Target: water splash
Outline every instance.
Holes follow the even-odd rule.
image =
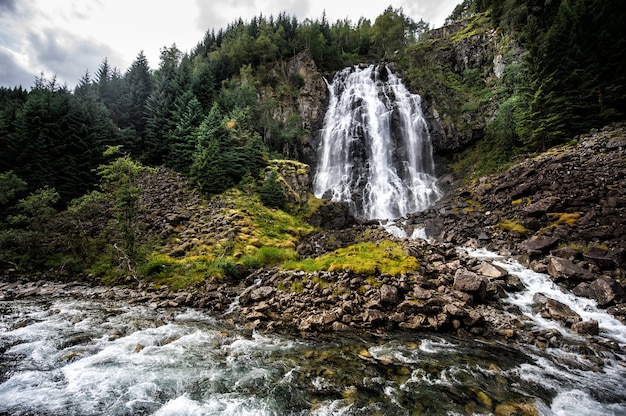
[[[386,67],[372,65],[365,68],[359,67],[347,68],[336,74],[330,86],[330,103],[326,114],[318,155],[318,164],[313,185],[315,195],[320,198],[328,198],[334,201],[348,203],[356,217],[368,219],[391,219],[403,217],[410,213],[424,210],[443,195],[436,184],[431,144],[421,106],[421,97],[408,91],[399,78]]]

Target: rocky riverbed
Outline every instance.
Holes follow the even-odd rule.
[[[322,332],[345,331],[391,332],[400,331],[447,332],[458,336],[573,349],[595,356],[593,352],[620,353],[620,345],[597,336],[602,329],[594,319],[586,320],[566,305],[541,293],[536,294],[533,305],[534,312],[580,336],[577,341],[566,340],[558,330],[537,327],[506,299],[525,288],[518,276],[461,249],[483,247],[514,258],[534,271],[547,273],[558,284],[578,295],[592,299],[624,323],[626,314],[623,278],[626,267],[625,223],[626,205],[626,126],[615,125],[576,139],[576,143],[518,162],[506,171],[467,185],[454,184],[448,188],[446,196],[430,209],[405,220],[403,226],[424,228],[429,240],[391,237],[378,223],[343,222],[303,238],[297,249],[302,256],[316,256],[353,243],[366,234],[371,241],[394,238],[418,261],[418,269],[400,276],[382,274],[366,278],[350,271],[309,273],[265,267],[240,278],[211,279],[188,289],[175,291],[165,287],[156,288],[145,282],[131,282],[125,287],[106,287],[82,283],[56,283],[46,280],[20,280],[13,277],[0,284],[0,299],[17,299],[30,296],[67,297],[126,300],[131,303],[143,303],[155,308],[191,307],[208,309],[223,316],[226,322],[256,331],[295,331],[307,336]],[[197,237],[186,228],[198,214],[199,197],[191,192],[174,189],[174,209],[168,211],[163,191],[146,200],[159,211],[145,215],[162,236],[177,232],[182,237],[181,246]],[[228,220],[213,214],[203,227],[229,234]],[[213,202],[202,209],[218,212],[221,206]],[[164,184],[175,188],[178,178]],[[157,189],[159,181],[151,181],[148,185]]]

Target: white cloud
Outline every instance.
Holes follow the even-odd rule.
[[[301,21],[307,19],[319,19],[324,12],[329,22],[347,18],[356,23],[361,16],[373,20],[388,7],[400,8],[414,20],[424,19],[434,26],[440,26],[459,0],[378,0],[361,2],[355,7],[354,3],[334,0],[226,0],[219,1],[198,0],[0,0],[0,44],[3,61],[7,66],[1,70],[0,85],[11,86],[23,81],[24,77],[18,77],[19,69],[26,69],[30,80],[42,72],[50,76],[56,74],[59,81],[74,85],[88,69],[93,75],[104,58],[123,72],[129,67],[140,51],[143,51],[152,67],[158,67],[160,49],[175,43],[182,51],[190,51],[202,40],[207,30],[224,28],[240,17],[245,21],[261,14],[268,16],[285,12]]]

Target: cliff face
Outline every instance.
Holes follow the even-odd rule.
[[[508,38],[503,36],[491,27],[489,19],[483,15],[477,15],[467,20],[430,31],[420,43],[411,47],[405,59],[400,65],[410,81],[411,89],[419,93],[424,99],[424,111],[427,118],[434,147],[438,153],[449,154],[461,150],[469,144],[485,135],[485,128],[501,101],[505,99],[500,91],[507,66],[517,64],[521,54],[520,49]]]
[[[271,81],[261,92],[261,102],[266,103],[270,108],[270,116],[281,123],[286,129],[297,128],[307,132],[307,136],[296,148],[288,149],[282,149],[282,153],[286,156],[309,163],[315,156],[311,148],[312,138],[322,126],[328,95],[327,87],[322,74],[319,70],[309,51],[303,51],[287,61],[277,62],[269,72],[267,76]],[[275,88],[273,84],[280,86]]]

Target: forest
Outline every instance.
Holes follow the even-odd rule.
[[[300,22],[295,15],[259,16],[250,21],[236,20],[225,28],[209,30],[193,50],[185,54],[174,45],[162,49],[157,68],[153,70],[142,51],[128,69],[113,68],[104,57],[95,74],[85,73],[73,90],[41,75],[30,88],[0,88],[0,259],[2,266],[45,267],[33,260],[44,258],[52,244],[47,238],[51,217],[58,211],[78,212],[97,198],[113,197],[126,252],[133,252],[132,210],[138,197],[133,178],[142,171],[164,165],[189,178],[192,185],[205,196],[219,194],[241,183],[258,183],[269,159],[300,159],[308,132],[297,115],[282,119],[273,115],[276,100],[296,96],[304,81],[297,77],[282,80],[274,75],[279,64],[307,50],[320,70],[327,74],[357,63],[391,62],[427,100],[452,89],[471,92],[485,83],[468,72],[447,77],[443,68],[424,65],[422,60],[431,44],[429,23],[411,19],[400,9],[388,8],[372,22],[367,19],[328,22],[325,16]],[[484,136],[456,158],[458,162],[470,161],[485,150],[499,156],[493,170],[516,155],[543,150],[564,143],[580,133],[623,119],[626,108],[626,53],[623,4],[617,0],[463,0],[448,18],[447,23],[481,19],[524,51],[484,100],[496,99],[497,107],[488,117]],[[271,187],[264,200],[270,205],[282,206],[281,191]],[[271,98],[260,92],[269,88],[276,93]]]

